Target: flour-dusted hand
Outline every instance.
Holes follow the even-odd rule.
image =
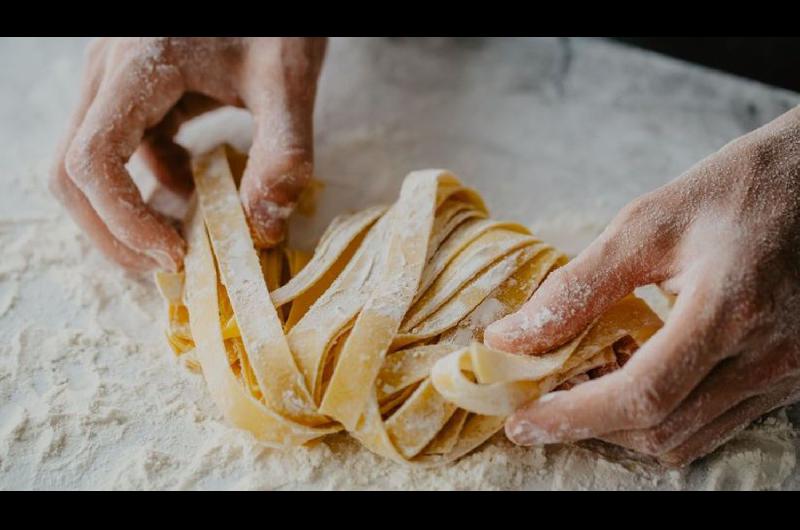
[[[678,297],[665,326],[618,371],[532,403],[508,419],[505,433],[515,442],[526,445],[565,442],[597,437],[652,455],[669,464],[683,464],[708,453],[765,412],[800,399],[800,107],[726,146],[674,181],[630,203],[586,250],[568,265],[553,273],[520,311],[493,324],[486,330],[486,342],[493,348],[530,354],[546,351],[574,336],[614,301],[642,285],[657,283]]]
[[[188,153],[172,140],[182,122],[221,105],[245,106],[253,113],[256,125],[253,144],[241,186],[241,198],[258,246],[270,246],[284,238],[286,220],[299,195],[312,176],[313,153],[312,118],[318,76],[325,53],[326,38],[107,38],[94,41],[88,48],[86,69],[80,100],[66,136],[58,150],[50,187],[104,254],[127,268],[141,271],[157,267],[177,271],[185,253],[185,243],[170,223],[146,204],[124,165],[138,149],[160,183],[179,194],[188,195],[192,188]]]

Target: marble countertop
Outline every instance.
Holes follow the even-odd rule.
[[[314,220],[297,220],[298,243],[307,245],[335,213],[394,197],[402,176],[412,169],[445,166],[479,189],[493,211],[531,225],[538,235],[574,255],[593,239],[619,208],[634,197],[667,182],[732,139],[759,126],[800,103],[800,95],[599,39],[575,38],[389,38],[381,39],[333,39],[320,84],[316,121],[316,163],[318,176],[326,183],[325,198]],[[0,125],[0,241],[11,243],[18,234],[13,221],[29,212],[53,211],[54,203],[26,188],[28,181],[42,189],[51,156],[76,98],[84,39],[4,39],[0,43]],[[14,276],[0,268],[0,302],[8,294],[13,277],[21,290],[0,315],[0,343],[11,337],[21,325],[62,326],[67,316],[38,316],[34,294],[26,295],[24,274]],[[0,375],[0,395],[7,400],[17,392],[16,382]],[[0,465],[24,474],[9,461],[13,449],[0,446]],[[0,432],[9,427],[10,404],[0,402]],[[40,475],[38,481],[20,478],[20,487],[48,484]],[[783,487],[797,488],[800,480],[797,469]],[[246,126],[247,117],[231,118],[232,128]],[[796,426],[800,425],[800,406],[789,412]]]

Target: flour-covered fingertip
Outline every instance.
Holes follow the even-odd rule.
[[[518,445],[529,446],[545,445],[552,442],[552,438],[546,430],[523,416],[513,415],[506,420],[505,427],[505,433],[509,440]]]

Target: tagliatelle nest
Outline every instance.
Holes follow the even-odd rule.
[[[451,461],[476,448],[501,428],[505,417],[520,406],[560,386],[564,388],[615,369],[662,325],[660,320],[643,301],[631,295],[616,304],[573,341],[544,356],[524,356],[490,350],[481,345],[484,326],[520,308],[551,270],[567,262],[564,254],[534,237],[525,227],[515,223],[491,220],[480,196],[444,169],[411,172],[404,180],[398,201],[389,207],[376,207],[336,218],[326,230],[312,256],[290,248],[255,250],[235,185],[244,166],[240,155],[221,148],[194,161],[198,204],[187,224],[188,253],[183,274],[158,273],[156,279],[169,307],[168,339],[176,353],[201,370],[214,400],[231,423],[274,445],[299,445],[344,429],[369,449],[394,460],[430,465]]]

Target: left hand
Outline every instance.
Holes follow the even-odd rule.
[[[50,189],[104,255],[129,270],[142,271],[154,269],[179,270],[187,247],[176,229],[144,200],[125,165],[137,151],[163,186],[185,197],[193,190],[189,153],[173,140],[180,126],[189,119],[223,105],[246,107],[252,112],[256,126],[253,141],[239,191],[257,246],[268,247],[284,239],[287,219],[313,172],[313,144],[312,119],[317,82],[328,41],[322,38],[256,37],[152,37],[144,38],[104,38],[93,41],[87,49],[83,86],[67,134],[58,149],[51,174]]]

